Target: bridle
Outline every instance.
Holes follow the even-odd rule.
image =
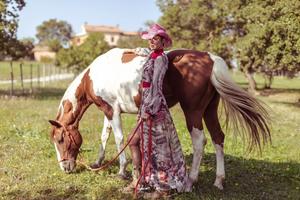
[[[61,158],[58,162],[60,163],[64,161],[75,161],[75,159],[71,158],[70,157],[69,151],[71,148],[73,142],[77,148],[78,146],[78,150],[75,151],[80,152],[79,149],[80,148],[79,144],[77,144],[75,140],[73,135],[68,131],[67,130],[65,126],[63,126],[63,128],[65,132],[63,134],[63,139],[66,135],[68,137],[69,141],[69,143],[66,149],[67,150],[63,150],[63,154]],[[65,134],[66,133],[68,134]]]

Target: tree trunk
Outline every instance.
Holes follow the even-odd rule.
[[[249,71],[248,71],[247,70],[246,75],[249,85],[248,86],[248,91],[254,94],[258,92],[257,91],[256,88],[257,90],[256,82],[253,76],[254,76],[254,73]]]
[[[264,75],[265,83],[265,84],[264,88],[267,89],[271,89],[271,85],[273,81],[273,77],[272,74],[266,74],[268,75]]]

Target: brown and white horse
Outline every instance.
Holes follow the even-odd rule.
[[[216,152],[216,177],[214,185],[222,190],[225,177],[223,146],[224,142],[224,135],[218,119],[218,106],[221,97],[225,110],[226,119],[231,119],[235,129],[245,133],[249,141],[250,147],[261,145],[261,139],[264,143],[270,139],[270,132],[268,126],[268,114],[262,105],[253,97],[234,83],[228,74],[227,66],[223,59],[210,53],[188,50],[175,50],[168,53],[169,67],[164,80],[163,91],[169,106],[171,107],[179,103],[185,115],[187,127],[191,136],[193,147],[193,159],[186,190],[190,192],[193,182],[197,181],[200,163],[203,156],[206,139],[203,130],[203,118],[211,136]],[[49,121],[52,125],[51,138],[54,143],[60,167],[66,172],[70,172],[75,168],[76,160],[82,141],[78,128],[80,119],[88,107],[94,103],[105,115],[100,147],[100,154],[96,164],[100,165],[103,159],[107,139],[111,128],[114,133],[118,151],[123,147],[123,136],[120,113],[137,113],[140,100],[138,85],[141,79],[142,67],[147,58],[125,53],[126,50],[115,48],[100,56],[72,82],[66,91],[60,103],[56,120]],[[125,175],[126,160],[124,152],[120,156],[120,175]]]

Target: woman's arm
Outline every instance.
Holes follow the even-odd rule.
[[[164,77],[166,72],[168,68],[168,60],[166,55],[162,55],[162,56],[157,57],[154,62],[154,70],[149,95],[145,98],[144,103],[144,112],[145,112],[153,116],[160,110],[161,106],[161,105],[165,100],[162,91],[162,86]]]
[[[134,49],[125,49],[125,53],[133,53],[139,56],[142,56],[147,57],[150,53],[151,52],[149,48],[144,48],[138,47]]]

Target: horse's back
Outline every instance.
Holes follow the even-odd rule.
[[[96,96],[99,96],[111,105],[119,105],[119,106],[123,112],[128,112],[132,113],[137,111],[134,100],[134,96],[138,95],[138,84],[141,78],[141,72],[142,68],[145,58],[140,56],[132,57],[128,63],[124,58],[126,50],[124,49],[115,48],[111,50],[95,59],[95,60],[89,67],[89,75],[91,80],[93,84],[93,90]]]
[[[167,54],[169,61],[169,68],[166,75],[164,91],[167,101],[175,103],[177,99],[180,102],[181,106],[199,109],[206,107],[208,99],[210,99],[214,94],[215,90],[212,84],[210,79],[214,64],[214,60],[211,58],[210,53],[206,52],[202,52],[193,50],[187,50],[181,49],[171,51]]]

